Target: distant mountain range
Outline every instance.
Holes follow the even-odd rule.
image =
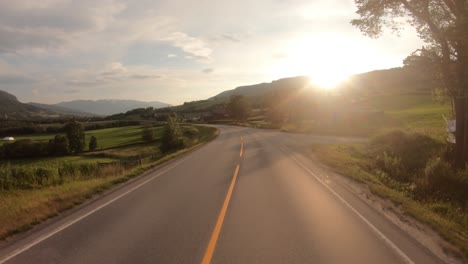
[[[84,117],[88,117],[97,116],[97,114],[95,114],[87,112],[83,112],[64,107],[63,107],[56,105],[51,105],[38,103],[30,102],[31,103],[27,103],[27,104],[38,108],[56,113],[63,115],[75,116]]]
[[[74,100],[76,101],[62,102],[51,106],[65,108],[81,112],[85,112],[97,115],[105,116],[110,115],[121,113],[134,109],[139,108],[146,108],[150,107],[157,108],[161,108],[170,106],[172,105],[156,101],[148,102],[132,100]]]
[[[104,116],[121,113],[138,108],[146,108],[150,107],[157,108],[171,106],[168,104],[155,101],[153,102],[147,102],[132,100],[79,100],[49,105],[48,104],[32,103],[22,103],[13,95],[7,92],[0,90],[0,119],[19,119],[23,120],[28,119],[47,118],[63,116],[77,116],[81,117]]]
[[[50,117],[57,116],[60,114],[47,110],[43,109],[27,104],[19,102],[15,96],[4,91],[0,91],[0,119],[31,119],[45,117]]]

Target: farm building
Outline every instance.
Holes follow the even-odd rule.
[[[9,142],[14,141],[16,140],[12,137],[4,137],[2,140],[5,142]]]

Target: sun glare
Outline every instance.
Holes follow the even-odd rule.
[[[336,87],[347,79],[347,76],[332,72],[327,72],[319,75],[315,75],[310,77],[310,84],[313,86],[317,86],[322,89],[326,90],[330,90],[336,88]]]
[[[325,33],[312,36],[307,36],[301,35],[291,39],[280,51],[287,55],[270,67],[270,74],[273,79],[302,75],[309,76],[311,87],[319,87],[325,90],[333,89],[346,80],[351,75],[362,71],[372,59],[365,56],[365,47],[354,41],[346,36],[332,33]]]

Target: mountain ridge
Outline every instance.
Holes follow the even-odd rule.
[[[99,99],[97,100],[75,100],[57,103],[52,106],[64,107],[75,111],[92,113],[93,114],[105,116],[121,113],[138,108],[149,108],[147,107],[160,108],[172,106],[169,104],[158,101],[152,101],[148,102],[135,100],[113,99]]]

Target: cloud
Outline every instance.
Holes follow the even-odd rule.
[[[101,1],[83,0],[78,1],[58,0],[47,0],[43,1],[31,0],[16,0],[14,1],[0,1],[0,52],[6,52],[13,53],[18,51],[23,52],[34,51],[32,52],[63,48],[64,46],[72,44],[74,39],[76,41],[80,34],[87,34],[101,31],[108,27],[115,19],[116,15],[125,9],[125,5],[117,0],[105,0]]]
[[[241,40],[232,34],[230,34],[224,33],[226,34],[222,34],[221,37],[224,39],[234,42],[238,42]]]
[[[116,62],[108,64],[104,67],[107,68],[101,74],[101,75],[106,76],[114,76],[124,74],[128,72],[127,68],[123,66],[123,64],[119,62]]]
[[[80,90],[76,89],[68,89],[64,91],[64,93],[69,94],[76,94],[80,93]]]
[[[13,85],[30,84],[34,82],[35,81],[33,78],[26,76],[18,74],[10,73],[0,73],[0,85]]]
[[[150,75],[140,74],[137,74],[130,76],[130,78],[139,80],[152,79],[161,78],[161,76],[157,75]]]
[[[210,68],[206,68],[201,71],[204,73],[209,74],[214,72],[214,69]]]
[[[74,86],[94,86],[104,84],[105,82],[101,80],[89,80],[91,81],[85,80],[67,80],[69,81],[65,81],[66,86],[67,85]]]
[[[196,38],[188,35],[188,34],[181,32],[173,32],[166,36],[161,38],[161,40],[169,42],[174,46],[179,48],[190,55],[185,58],[194,59],[203,62],[211,61],[211,55],[213,51],[208,46],[202,39]]]

